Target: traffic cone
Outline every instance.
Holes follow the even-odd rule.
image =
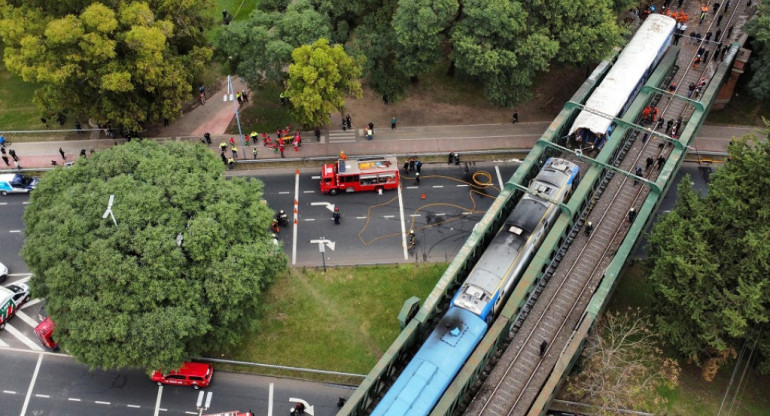
[[[421,199],[425,200],[426,198],[426,194],[423,192],[421,196]]]

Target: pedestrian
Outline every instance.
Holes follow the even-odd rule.
[[[546,352],[548,343],[545,340],[541,342],[539,349],[539,354],[541,358],[545,353]]]
[[[211,134],[209,132],[205,132],[207,133],[204,133],[204,138],[206,142],[206,144],[210,145],[211,143]]]
[[[227,166],[228,160],[227,162],[227,157],[225,156],[224,151],[220,153],[221,158],[224,164]]]
[[[638,184],[639,180],[639,179],[643,174],[642,167],[639,165],[637,165],[635,169],[635,176],[633,186],[635,186]]]
[[[684,0],[678,0],[678,3],[677,8],[681,9],[684,2]]]
[[[513,115],[512,116],[512,124],[515,124],[519,122],[519,116],[517,111],[514,111]]]
[[[320,142],[321,136],[321,130],[318,128],[317,127],[314,131],[317,142]]]
[[[285,158],[284,152],[285,148],[285,146],[282,140],[280,140],[278,144],[279,148],[279,151],[282,158]]]
[[[421,168],[422,164],[421,161],[417,160],[416,162],[415,160],[415,168],[417,173],[419,174],[421,172]]]
[[[409,172],[414,172],[415,170],[415,162],[414,158],[410,158],[409,163]]]
[[[723,13],[722,15],[720,15],[717,19],[717,27],[720,27],[722,19],[723,19],[724,15]]]
[[[336,206],[333,213],[333,217],[335,225],[339,225],[340,223],[341,216],[340,209],[337,207]]]
[[[19,159],[15,151],[16,150],[10,149],[8,150],[8,154],[12,157],[14,161],[18,161]]]
[[[654,162],[654,159],[650,156],[651,157],[647,157],[646,162],[646,170],[649,171],[649,169],[653,166]]]
[[[347,157],[344,151],[340,151],[340,153],[339,157],[342,161],[343,160],[347,159]]]
[[[22,168],[18,162],[19,161],[14,160],[14,167],[19,170],[23,169]]]
[[[715,42],[719,42],[721,38],[722,32],[722,31],[720,28],[716,33],[714,39]]]
[[[717,2],[713,4],[713,13],[716,14],[718,12],[720,5],[721,4]]]
[[[405,161],[403,167],[403,168],[405,172],[405,173],[409,173],[409,162],[407,161]]]
[[[251,140],[254,145],[257,145],[258,141],[258,134],[256,131],[252,131],[249,136]]]
[[[703,55],[702,60],[705,64],[706,62],[707,64],[710,51],[706,50]]]
[[[366,131],[366,136],[367,140],[372,140],[373,138],[373,130],[369,128],[367,128]]]
[[[665,134],[670,134],[670,132],[674,124],[674,123],[673,119],[669,119],[666,126]]]
[[[656,127],[656,129],[661,129],[663,126],[665,122],[665,120],[662,116],[660,119],[659,117],[658,123]]]
[[[590,235],[592,232],[594,227],[592,222],[590,221],[588,221],[584,230],[586,236],[590,236]]]
[[[293,147],[295,152],[298,152],[299,148],[299,141],[295,136],[295,140],[292,141]]]
[[[241,91],[241,95],[243,100],[243,102],[248,102],[248,95],[246,91],[244,90],[245,91]]]
[[[668,88],[669,92],[673,94],[676,90],[677,86],[676,87],[676,83],[671,83]]]
[[[696,71],[697,70],[699,65],[701,61],[701,58],[698,56],[696,56],[693,61],[693,67]]]
[[[234,144],[231,148],[233,158],[237,158],[237,148]]]
[[[49,128],[49,126],[47,122],[47,119],[45,117],[41,117],[40,120],[45,126],[47,128]]]
[[[683,121],[682,117],[679,117],[676,122],[676,130],[679,130],[681,127]]]
[[[170,122],[169,124],[169,119],[164,117],[163,121],[164,123],[164,127],[165,127],[169,126]]]
[[[732,24],[728,29],[727,31],[726,38],[729,39],[731,37],[734,27]]]
[[[396,129],[397,121],[396,117],[394,115],[391,120],[391,127],[392,129]]]
[[[222,142],[221,142],[219,146],[221,151],[222,152],[226,151],[227,147],[227,145],[224,141]]]
[[[352,128],[352,120],[350,115],[348,113],[345,118],[345,122],[347,126],[348,129]]]
[[[415,182],[418,186],[420,183],[420,174],[421,173],[417,172],[415,174]]]
[[[66,158],[65,153],[61,147],[58,150],[62,158],[62,159],[66,161]]]
[[[237,92],[236,95],[236,99],[239,105],[242,105],[243,101],[242,95],[241,92]]]
[[[388,99],[386,95],[384,95],[383,94],[382,99],[384,105],[388,105]]]
[[[665,157],[661,155],[657,158],[657,166],[658,170],[661,170],[664,165],[666,161]]]
[[[633,223],[635,219],[637,214],[635,208],[631,207],[629,211],[627,217],[627,219],[629,223]]]
[[[0,153],[4,155],[6,154],[6,150],[4,146],[0,146]]]
[[[199,87],[199,94],[203,94],[205,97],[205,87],[202,83]]]
[[[713,36],[713,32],[709,31],[706,34],[705,41],[708,42],[709,42],[712,36]]]
[[[10,166],[9,160],[8,155],[7,157],[4,153],[2,156],[2,159],[6,165],[6,166]]]
[[[235,142],[234,137],[231,137],[229,141],[231,146],[234,146],[235,144]]]
[[[254,147],[252,151],[253,152],[253,156],[254,160],[256,160],[258,155],[258,152],[256,147]]]
[[[230,170],[234,169],[234,158],[232,157],[228,159],[228,166]]]
[[[80,157],[87,157],[86,155],[86,151],[85,149],[81,149],[80,153],[79,154]]]
[[[646,141],[647,141],[649,137],[649,133],[645,133],[642,138],[642,143],[646,143]]]
[[[374,126],[373,122],[370,121],[368,124],[369,130],[372,130],[373,131]]]
[[[75,122],[75,127],[78,133],[83,133],[82,128],[82,126],[80,122],[78,121]]]

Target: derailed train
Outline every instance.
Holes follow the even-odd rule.
[[[565,159],[549,158],[529,186],[530,193],[523,195],[453,298],[449,309],[419,350],[373,411],[371,415],[428,415],[481,339],[540,245],[559,216],[560,210],[555,202],[565,202],[574,190],[579,180],[579,167]]]

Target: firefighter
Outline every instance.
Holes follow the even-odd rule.
[[[333,215],[333,218],[336,226],[340,224],[341,214],[340,209],[337,207],[335,207]]]

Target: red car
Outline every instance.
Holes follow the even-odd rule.
[[[167,384],[186,386],[191,386],[196,390],[202,387],[208,387],[211,381],[213,374],[213,367],[211,364],[199,363],[185,362],[180,369],[164,374],[159,371],[155,371],[152,375],[152,381],[157,382],[158,385]]]

